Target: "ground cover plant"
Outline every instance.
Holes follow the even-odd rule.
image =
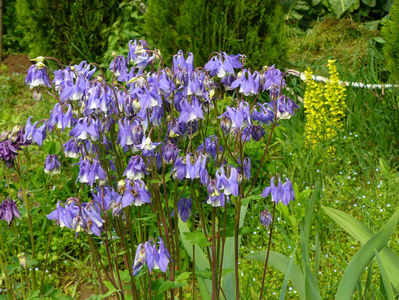
[[[263,286],[263,298],[313,299],[396,299],[399,248],[396,220],[399,173],[397,139],[399,124],[397,90],[369,90],[346,86],[337,108],[342,112],[335,127],[327,113],[318,111],[321,119],[308,117],[311,106],[306,107],[307,98],[317,103],[320,99],[329,107],[332,92],[343,93],[336,79],[313,90],[310,81],[304,82],[293,76],[285,76],[283,94],[299,105],[289,120],[279,119],[268,144],[268,135],[273,127],[264,125],[265,136],[256,143],[250,130],[251,140],[244,143],[244,155],[251,158],[251,178],[245,184],[255,183],[248,197],[241,197],[241,217],[238,230],[239,253],[237,265],[234,249],[237,201],[232,193],[230,203],[215,209],[215,222],[212,222],[213,207],[207,202],[209,190],[202,185],[201,178],[175,180],[169,171],[177,166],[163,164],[156,170],[157,160],[153,159],[153,168],[137,169],[150,174],[135,180],[145,182],[152,204],[126,207],[118,218],[118,202],[124,202],[127,172],[115,163],[115,169],[103,167],[109,160],[117,161],[115,148],[124,167],[129,165],[130,157],[139,155],[144,161],[151,160],[141,154],[122,151],[118,131],[129,123],[116,121],[98,140],[89,142],[99,146],[91,148],[81,142],[83,154],[94,159],[100,158],[100,166],[109,172],[114,185],[113,194],[97,179],[100,192],[75,178],[84,178],[85,172],[79,173],[84,159],[61,157],[71,129],[60,129],[68,121],[68,104],[74,107],[85,101],[85,105],[71,111],[75,120],[88,114],[89,99],[61,101],[62,117],[56,105],[63,89],[25,88],[24,76],[1,75],[2,131],[8,130],[1,140],[20,147],[13,169],[2,163],[2,296],[11,297],[14,292],[19,298],[133,298],[131,277],[144,298],[163,298],[165,292],[175,298],[234,298],[236,274],[239,277],[239,294],[243,299],[259,298]],[[204,141],[202,153],[216,150],[215,160],[210,152],[206,162],[210,177],[226,172],[245,170],[235,155],[232,134],[223,136],[223,129],[216,129],[226,119],[216,119],[223,114],[223,108],[237,113],[233,104],[240,92],[217,87],[210,103],[219,104],[208,108],[191,87],[192,96],[187,102],[193,104],[192,97],[199,97],[204,120],[198,122],[198,128],[189,125],[189,134],[184,137],[171,137],[167,125],[147,129],[145,133],[165,143],[156,147],[165,162],[163,150],[168,145],[162,137],[163,132],[169,139],[176,139],[179,149],[191,148],[194,154]],[[308,48],[320,55],[292,54],[292,65],[304,72],[309,65],[313,74],[329,77],[329,71],[342,80],[377,83],[387,78],[376,32],[359,40],[354,49],[359,49],[354,60],[344,53],[342,58],[336,45],[333,54],[324,47],[331,47],[337,33],[329,34],[330,42],[316,44]],[[96,67],[96,72],[84,81],[119,91],[116,98],[112,91],[107,99],[106,103],[111,112],[104,112],[101,105],[91,111],[89,127],[94,119],[117,119],[127,112],[123,105],[108,99],[119,99],[120,94],[149,81],[147,90],[158,78],[170,78],[184,93],[187,78],[196,78],[183,73],[182,79],[173,79],[174,67],[163,70],[162,63],[151,51],[128,49],[125,53],[134,53],[143,60],[152,60],[137,80],[122,79],[125,90],[116,81],[117,67],[110,67],[104,74]],[[74,207],[65,200],[72,195],[75,197],[74,184],[80,197],[82,211],[111,194],[114,197],[107,215],[104,208],[99,208],[104,223],[98,238],[91,230],[93,215],[76,215],[89,217],[89,222],[70,222],[71,230],[57,225],[68,225],[58,213]],[[41,146],[24,146],[20,130],[31,115],[40,122],[58,123],[54,126],[63,141],[49,130]],[[295,197],[286,207],[283,203],[276,205],[275,212],[270,197],[264,197],[278,180],[271,183],[271,176],[292,179]],[[149,269],[146,248],[152,248],[154,260],[164,270],[160,245],[145,242],[160,235],[171,257],[164,276],[162,271]],[[161,215],[159,217],[150,209],[162,205],[169,234],[175,238],[175,255],[168,247]],[[275,111],[269,92],[242,97],[250,103],[270,103],[266,108]],[[213,77],[213,82],[223,86],[223,67],[233,57],[216,54],[212,60],[221,62],[222,69]],[[63,74],[87,75],[95,66],[71,64]],[[167,123],[174,120],[165,116],[171,113],[177,122],[182,114],[173,102],[162,112]],[[61,68],[49,59],[43,61],[52,80],[52,71]],[[40,142],[42,123],[35,124],[32,137]],[[175,56],[181,65],[191,65],[188,54]],[[152,117],[156,106],[151,98],[148,123],[153,125]],[[130,116],[133,122],[145,122],[136,117],[133,100]],[[266,144],[268,148],[260,174],[256,176]],[[176,270],[174,280],[169,279],[171,269],[177,266],[180,254],[180,269]],[[146,259],[135,256],[141,242]],[[339,72],[331,72],[328,60],[334,60]],[[216,266],[212,266],[212,245],[215,240]],[[128,224],[128,211],[132,226],[138,228],[132,237]],[[187,167],[187,150],[178,153]],[[260,124],[252,112],[250,128]],[[59,154],[60,173],[58,173],[54,154]],[[268,260],[264,287],[262,282],[266,259]],[[160,94],[163,106],[168,103],[166,94]],[[360,30],[349,20],[348,30]],[[215,133],[216,139],[206,141],[208,134]],[[125,187],[117,187],[120,178],[125,180]],[[230,166],[222,169],[220,162],[226,160]],[[327,135],[325,129],[334,128],[333,135]],[[191,72],[205,75],[201,68]],[[74,84],[79,75],[70,75]],[[36,61],[36,68],[42,68],[41,61]],[[319,126],[309,126],[312,119]],[[223,228],[226,207],[226,229]],[[156,187],[161,201],[156,200]],[[59,219],[59,224],[46,217]],[[143,99],[136,96],[141,107]],[[231,176],[224,174],[229,184]]]

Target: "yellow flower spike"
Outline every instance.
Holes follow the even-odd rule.
[[[338,72],[335,64],[335,60],[328,60],[329,78],[326,83],[321,83],[317,82],[312,79],[312,72],[309,67],[305,72],[306,80],[306,88],[304,98],[304,103],[306,120],[305,131],[305,141],[313,148],[319,143],[331,141],[338,135],[338,130],[343,127],[343,123],[345,115],[346,103],[346,89],[344,85],[340,83]],[[334,146],[329,146],[328,151],[331,155],[335,154],[336,150]]]

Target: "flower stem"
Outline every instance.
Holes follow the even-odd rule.
[[[273,207],[272,222],[270,226],[270,231],[269,236],[267,253],[266,258],[263,275],[261,288],[260,295],[259,299],[261,300],[263,292],[265,279],[268,263],[269,256],[270,252],[272,236],[274,223],[276,206],[276,205],[275,201]]]

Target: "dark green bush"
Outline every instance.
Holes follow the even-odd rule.
[[[256,0],[252,1],[238,0],[178,0],[174,1],[160,0],[150,0],[145,17],[145,29],[147,35],[161,51],[165,57],[169,57],[180,49],[194,53],[196,65],[203,64],[208,60],[211,51],[224,51],[234,55],[238,53],[247,55],[247,64],[252,67],[261,67],[265,65],[275,63],[279,65],[285,56],[287,48],[283,13],[276,0]]]
[[[116,17],[119,0],[94,0],[90,1],[78,0],[16,0],[16,6],[17,28],[24,33],[22,43],[26,48],[31,56],[54,56],[60,58],[66,62],[73,61],[77,62],[83,59],[90,61],[95,61],[100,57],[106,49],[109,32],[109,28],[113,23]]]
[[[387,68],[390,72],[391,79],[395,82],[399,82],[399,20],[399,0],[395,0],[391,8],[389,18],[385,22],[382,29],[382,33],[385,40],[384,48],[383,49],[387,66]]]

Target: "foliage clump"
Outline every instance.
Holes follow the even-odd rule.
[[[382,31],[383,36],[386,41],[383,48],[388,70],[390,71],[391,79],[395,82],[399,82],[399,28],[399,1],[395,0],[391,7],[390,16],[384,24]]]
[[[287,42],[283,14],[278,2],[269,0],[265,1],[258,0],[249,2],[242,0],[227,1],[189,0],[168,1],[164,0],[150,0],[145,17],[145,28],[147,36],[160,47],[161,52],[170,56],[182,48],[193,53],[196,58],[196,64],[201,65],[208,61],[209,53],[220,50],[231,53],[245,53],[248,57],[246,64],[251,67],[261,67],[268,64],[281,62],[285,57],[287,49]]]
[[[58,57],[65,61],[79,61],[83,59],[93,61],[97,59],[103,54],[106,49],[107,43],[108,29],[115,19],[119,1],[115,0],[106,1],[102,0],[87,1],[43,0],[17,0],[15,6],[17,29],[24,33],[23,38],[21,42],[28,51],[31,56],[36,56],[41,55]]]

